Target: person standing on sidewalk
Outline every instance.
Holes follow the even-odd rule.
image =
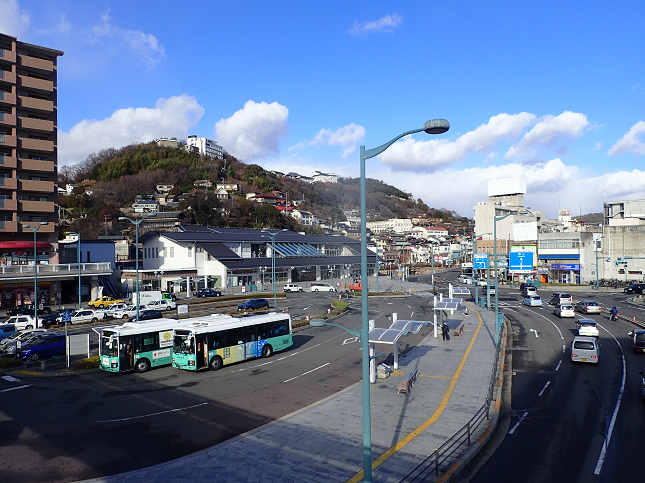
[[[449,329],[449,328],[446,322],[444,321],[441,328],[442,332],[443,341],[450,340]]]

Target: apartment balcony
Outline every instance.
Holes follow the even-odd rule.
[[[18,204],[17,200],[11,199],[1,199],[0,197],[0,212],[13,211],[17,211],[17,208]]]
[[[39,92],[48,94],[53,92],[54,88],[53,81],[23,75],[19,75],[18,78],[20,87],[27,89],[39,91]]]
[[[15,148],[17,145],[17,138],[16,136],[8,135],[4,133],[0,133],[0,146],[4,147]]]
[[[29,56],[24,54],[18,54],[19,61],[19,65],[24,68],[35,71],[51,73],[54,69],[54,65],[52,61]]]
[[[37,192],[46,193],[52,193],[55,191],[54,182],[52,181],[41,181],[24,179],[20,179],[20,189],[23,191]]]
[[[0,188],[14,190],[16,190],[18,185],[18,180],[15,178],[10,178],[0,177]]]
[[[23,129],[37,131],[41,132],[50,133],[54,131],[54,125],[53,121],[49,120],[33,119],[34,118],[19,117],[18,119],[20,128]]]
[[[0,66],[0,85],[11,85],[16,84],[16,74],[8,70],[3,70],[1,64]]]
[[[14,51],[5,49],[0,49],[0,66],[3,61],[11,63],[15,63],[16,61],[16,54]]]
[[[29,171],[34,171],[52,173],[55,171],[55,166],[54,161],[38,160],[19,158],[19,169]],[[14,157],[9,159],[15,159]],[[15,165],[12,167],[16,167]]]
[[[17,168],[17,158],[9,156],[0,156],[0,168],[9,168],[13,169]]]
[[[4,107],[12,106],[16,105],[16,95],[13,93],[2,91],[0,89],[0,106],[6,106]]]
[[[54,106],[53,101],[31,97],[25,96],[19,96],[19,104],[21,108],[29,109],[41,112],[49,113],[53,112]]]
[[[17,221],[1,221],[0,219],[0,233],[17,233],[18,231],[18,225]]]
[[[16,126],[16,117],[15,115],[4,112],[0,112],[0,127],[6,126],[7,127],[12,127]]]
[[[54,151],[54,143],[53,141],[34,139],[20,137],[20,148],[24,150],[36,151],[50,153]]]
[[[29,212],[54,213],[56,210],[54,201],[37,201],[23,200],[19,200],[19,211]]]

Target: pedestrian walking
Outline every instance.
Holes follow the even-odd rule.
[[[449,328],[446,322],[444,321],[441,328],[442,332],[443,341],[450,341]]]

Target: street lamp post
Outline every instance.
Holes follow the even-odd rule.
[[[363,144],[360,148],[360,174],[361,230],[361,311],[362,322],[361,326],[363,398],[363,460],[364,482],[372,483],[371,419],[370,414],[369,347],[368,292],[367,261],[366,203],[366,191],[365,160],[379,155],[399,139],[405,136],[423,131],[429,134],[442,134],[449,130],[449,122],[442,119],[435,119],[426,122],[422,128],[408,131],[397,136],[383,145],[367,150]]]
[[[151,213],[147,213],[141,218],[136,221],[133,220],[128,217],[119,217],[117,221],[128,221],[134,225],[135,225],[135,255],[136,259],[135,263],[136,271],[136,320],[139,321],[139,308],[140,304],[139,291],[139,248],[138,244],[139,232],[139,226],[146,218]]]
[[[66,235],[69,236],[77,236],[77,252],[78,274],[78,309],[81,310],[81,236],[80,232],[76,233],[72,232],[67,232]]]
[[[477,271],[475,267],[475,256],[477,253],[477,240],[479,236],[489,235],[493,233],[487,232],[489,233],[484,233],[479,235],[475,235],[474,245],[473,260],[473,271],[475,287],[475,301],[476,305],[479,305],[478,290],[478,278]],[[487,271],[487,273],[489,268],[488,266]],[[487,291],[488,293],[488,288]]]
[[[286,229],[282,229],[282,230],[271,232],[267,230],[262,230],[263,233],[267,233],[267,235],[261,235],[261,236],[270,238],[272,246],[271,252],[272,272],[272,288],[274,300],[274,310],[277,310],[277,296],[276,291],[275,254],[275,240],[276,236],[282,232],[287,231]]]
[[[38,283],[37,279],[38,271],[38,265],[37,242],[37,232],[40,227],[44,225],[48,225],[49,224],[48,220],[43,222],[39,222],[35,227],[28,223],[23,223],[23,227],[26,226],[33,231],[34,235],[34,303],[33,301],[34,309],[34,313],[36,329],[38,326]]]

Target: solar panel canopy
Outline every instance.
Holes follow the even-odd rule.
[[[384,343],[393,344],[403,335],[403,331],[390,329],[373,328],[369,331],[368,338],[370,343]]]
[[[390,326],[390,329],[400,330],[406,332],[411,332],[415,334],[419,332],[421,328],[429,323],[429,321],[420,321],[402,320],[398,320]]]
[[[454,288],[453,289],[453,294],[460,295],[464,295],[469,294],[471,293],[469,289],[464,287],[456,287]]]

